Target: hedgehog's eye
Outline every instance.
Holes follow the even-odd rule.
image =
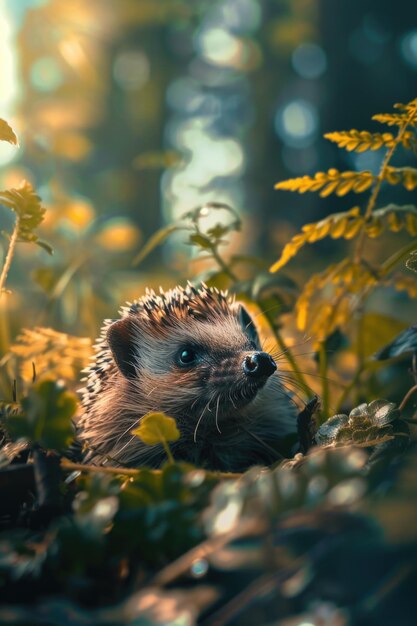
[[[179,352],[178,356],[179,364],[184,366],[188,366],[192,365],[196,362],[197,358],[197,356],[196,351],[189,347],[185,347],[187,348],[182,348]]]

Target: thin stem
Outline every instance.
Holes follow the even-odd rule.
[[[169,462],[170,464],[174,464],[174,458],[171,451],[168,443],[165,438],[161,435],[161,441]]]
[[[399,410],[402,411],[405,407],[407,403],[410,398],[417,390],[417,384],[412,387],[409,390],[404,397],[400,405],[399,406]]]
[[[218,264],[222,270],[233,282],[237,282],[238,278],[231,269],[230,267],[224,260],[218,252],[217,248],[214,244],[211,249],[212,255],[215,260]]]
[[[321,341],[319,349],[319,370],[322,377],[322,395],[321,400],[322,408],[321,413],[323,417],[323,421],[327,420],[329,416],[329,385],[327,377],[328,360],[325,343]]]
[[[79,463],[74,463],[66,459],[61,459],[61,468],[65,471],[78,471],[86,473],[102,473],[114,475],[120,475],[135,478],[139,478],[143,470],[139,469],[119,468],[103,466],[87,465]],[[211,478],[226,479],[237,479],[241,477],[242,473],[216,472],[205,472],[206,475]],[[160,474],[162,470],[154,469],[151,471],[156,474]]]
[[[387,151],[382,163],[374,186],[366,208],[364,218],[365,222],[358,237],[354,255],[356,262],[361,261],[366,232],[366,222],[371,216],[379,194],[382,183],[384,180],[388,165],[396,149],[402,140],[405,132],[414,115],[413,111],[404,121],[400,128],[393,144]]]
[[[21,217],[17,216],[15,226],[9,242],[8,251],[4,263],[0,277],[0,296],[4,290],[7,278],[10,268],[15,249],[16,243],[17,243],[20,224],[20,218]]]
[[[414,239],[408,244],[392,255],[381,265],[380,272],[381,276],[386,276],[389,272],[411,252],[417,248],[417,240]]]
[[[114,475],[122,475],[130,477],[140,477],[141,470],[122,468],[118,468],[103,466],[99,466],[87,465],[79,463],[74,463],[69,461],[65,459],[61,459],[61,468],[65,471],[78,471],[88,473],[102,473]],[[155,472],[159,472],[161,470],[154,470]]]

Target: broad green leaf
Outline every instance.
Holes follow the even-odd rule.
[[[147,445],[154,445],[160,443],[179,440],[180,433],[176,425],[175,419],[167,416],[161,412],[151,412],[141,418],[139,426],[131,432],[142,440]]]

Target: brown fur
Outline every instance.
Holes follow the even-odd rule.
[[[83,392],[84,413],[79,424],[79,439],[90,447],[88,461],[134,466],[159,467],[166,459],[162,446],[147,446],[130,433],[141,417],[151,411],[162,411],[176,419],[182,437],[170,446],[176,460],[185,460],[214,469],[241,471],[252,465],[270,463],[278,459],[280,454],[288,452],[288,440],[294,437],[296,426],[296,410],[281,384],[277,373],[261,383],[253,382],[243,373],[244,358],[260,348],[253,323],[241,325],[241,306],[223,293],[204,287],[197,291],[190,283],[186,289],[178,287],[164,294],[157,295],[152,292],[121,311],[121,320],[106,321],[98,344],[95,362],[88,370],[87,385]],[[176,357],[183,346],[197,346],[201,358],[196,366],[188,368],[179,367]]]

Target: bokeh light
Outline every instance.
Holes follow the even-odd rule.
[[[146,84],[150,77],[150,66],[148,58],[142,51],[136,50],[131,50],[120,53],[115,59],[113,68],[113,72],[115,80],[123,89],[130,90],[139,90]]]
[[[44,57],[35,61],[32,66],[30,74],[30,78],[35,90],[48,92],[53,91],[63,84],[64,78],[62,69],[58,61],[53,57]]]
[[[312,144],[318,132],[318,115],[317,108],[309,101],[302,99],[296,99],[279,108],[276,114],[275,121],[275,128],[278,134],[286,145],[295,148],[305,148]]]
[[[292,64],[296,72],[303,78],[312,79],[316,79],[323,75],[327,68],[327,60],[325,52],[319,45],[311,43],[304,43],[297,46],[292,55]]]
[[[401,51],[404,59],[412,68],[417,69],[417,30],[414,30],[407,33],[402,37],[401,42]]]

